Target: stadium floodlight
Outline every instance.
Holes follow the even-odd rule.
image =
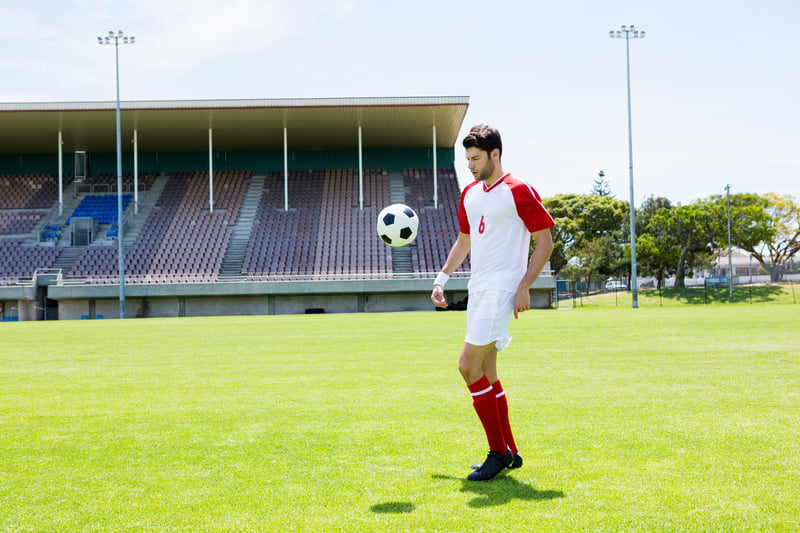
[[[728,253],[728,275],[729,295],[729,299],[732,299],[733,274],[732,259],[731,229],[730,193],[731,185],[727,184],[725,188],[727,195],[727,221]]]
[[[630,39],[640,38],[644,38],[646,32],[638,30],[637,31],[633,25],[627,26],[623,24],[619,30],[609,32],[610,38],[624,38],[626,43],[627,100],[628,134],[629,170],[630,194],[630,234],[631,256],[631,274],[632,308],[638,308],[637,268],[636,260],[636,241],[635,218],[634,187],[634,180],[632,146],[631,92],[630,85],[630,60],[629,43]]]
[[[109,31],[107,36],[97,38],[100,45],[108,45],[113,44],[115,48],[116,84],[116,152],[117,174],[117,199],[118,215],[117,222],[119,293],[120,319],[126,318],[125,307],[125,267],[123,237],[123,213],[121,136],[120,90],[119,75],[119,44],[135,44],[135,36],[126,37],[121,29],[116,32]]]

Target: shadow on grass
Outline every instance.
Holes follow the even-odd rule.
[[[681,289],[675,288],[666,288],[661,290],[661,297],[694,305],[698,305],[717,303],[767,303],[779,300],[785,290],[780,285],[754,285],[750,286],[733,286],[733,298],[731,298],[728,286],[712,287],[693,287]],[[649,289],[640,291],[645,295],[655,298],[660,297],[657,289]]]
[[[395,514],[410,513],[416,508],[411,502],[384,502],[371,506],[370,509],[373,513],[384,514]]]
[[[562,491],[550,490],[538,490],[531,486],[520,482],[506,474],[488,482],[475,482],[450,476],[435,474],[434,479],[459,481],[461,485],[460,492],[471,492],[478,496],[469,502],[469,506],[475,508],[491,507],[506,504],[513,500],[534,501],[541,501],[567,497]]]

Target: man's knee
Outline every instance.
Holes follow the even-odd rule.
[[[461,353],[459,360],[459,371],[467,384],[472,384],[484,375],[483,365],[486,358],[492,351],[492,346],[479,346],[465,345]]]
[[[478,380],[483,374],[480,364],[476,366],[462,356],[459,361],[459,371],[468,385]]]

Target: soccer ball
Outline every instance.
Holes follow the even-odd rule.
[[[384,208],[378,216],[377,223],[377,233],[384,242],[390,246],[397,247],[405,246],[413,242],[417,234],[419,223],[419,219],[416,213],[409,207],[403,204],[393,204]]]

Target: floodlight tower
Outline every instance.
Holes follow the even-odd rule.
[[[732,259],[731,230],[730,194],[731,185],[727,184],[725,188],[727,195],[727,207],[728,253],[728,275],[729,295],[729,299],[732,299],[733,274]]]
[[[119,291],[120,319],[126,318],[125,307],[125,283],[124,279],[125,267],[123,239],[123,222],[122,169],[120,94],[119,71],[119,44],[135,44],[135,36],[126,37],[121,29],[116,32],[110,31],[106,37],[97,37],[99,45],[115,45],[116,85],[116,152],[117,174],[117,206],[118,215],[117,222]]]
[[[638,298],[636,252],[635,208],[634,197],[634,180],[632,146],[631,94],[630,83],[630,60],[629,43],[630,39],[644,38],[646,32],[642,30],[636,30],[633,25],[627,26],[623,24],[619,30],[611,30],[609,34],[611,38],[624,38],[626,43],[627,100],[628,133],[629,170],[630,192],[630,220],[631,268],[632,308],[638,308]]]

